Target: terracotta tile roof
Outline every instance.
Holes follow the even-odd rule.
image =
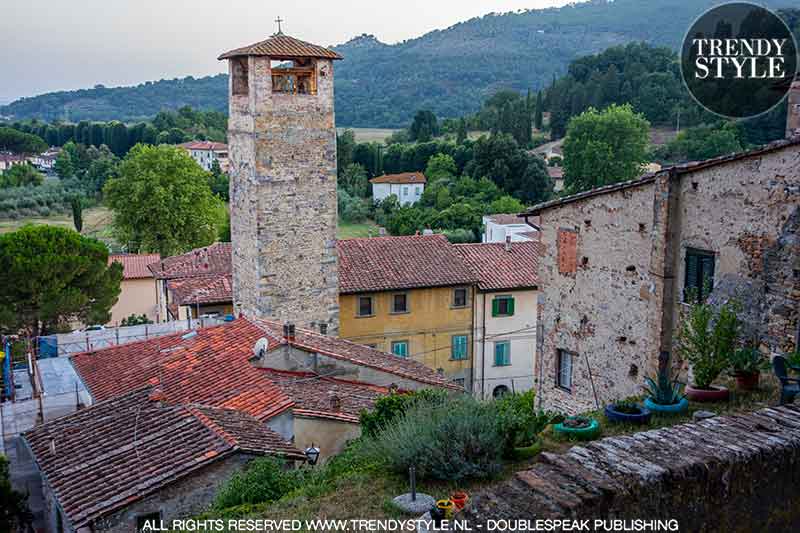
[[[322,58],[326,59],[339,60],[343,57],[332,50],[297,39],[284,34],[278,33],[263,41],[222,53],[217,60],[221,60],[244,56],[267,56],[277,59],[289,59],[299,57]]]
[[[62,509],[76,530],[90,521],[131,503],[218,460],[241,451],[257,454],[277,455],[302,460],[303,454],[261,423],[245,413],[199,406],[165,404],[151,399],[151,387],[145,387],[39,426],[23,435],[35,456],[37,464],[56,496]]]
[[[339,259],[339,287],[342,294],[428,287],[450,286],[473,283],[476,279],[444,235],[425,235],[421,236],[380,237],[339,240],[337,244]]]
[[[295,402],[293,415],[338,420],[354,423],[359,423],[359,416],[362,411],[372,409],[376,400],[380,397],[389,394],[389,389],[360,382],[320,376],[311,372],[293,372],[270,369],[261,370]],[[339,401],[338,407],[334,406],[332,400],[335,396]]]
[[[515,213],[511,214],[501,214],[489,215],[488,219],[492,222],[499,225],[526,224],[525,220]]]
[[[636,179],[604,186],[539,204],[529,208],[523,215],[530,216],[537,215],[549,209],[590,198],[648,184],[654,182],[657,176],[664,174],[682,175],[712,167],[753,157],[757,157],[768,153],[800,145],[800,136],[789,139],[776,141],[764,146],[747,151],[725,155],[702,161],[686,163],[670,167],[666,167],[657,172],[645,174]]]
[[[169,257],[148,266],[155,277],[161,279],[166,279],[207,274],[228,274],[232,272],[231,259],[231,243],[215,243],[209,246],[193,250],[184,254]]]
[[[249,363],[255,341],[267,336],[271,347],[277,347],[281,339],[266,335],[264,329],[245,319],[241,318],[224,325],[199,329],[193,337],[185,339],[181,333],[82,353],[72,356],[72,363],[95,400],[100,401],[121,395],[143,386],[161,383],[167,401],[174,403],[201,403],[217,407],[241,410],[261,420],[270,418],[290,408],[293,401]]]
[[[228,151],[228,145],[224,143],[209,141],[191,141],[178,145],[188,150],[220,151]]]
[[[564,176],[563,168],[558,166],[548,166],[547,168],[548,176],[553,179],[562,179]]]
[[[292,345],[302,350],[310,352],[317,352],[335,359],[346,361],[357,365],[375,369],[407,379],[434,386],[460,390],[460,387],[430,368],[419,362],[407,358],[403,358],[343,339],[324,335],[306,329],[297,329],[295,340]],[[260,319],[255,321],[274,337],[282,336],[282,324],[266,320]]]
[[[510,251],[506,251],[506,243],[488,243],[455,245],[456,251],[460,254],[475,273],[478,278],[478,289],[483,290],[501,290],[510,289],[533,288],[538,286],[538,261],[545,248],[540,242],[513,242],[510,247]]]
[[[123,265],[123,279],[133,279],[152,278],[153,274],[147,266],[153,263],[158,262],[160,258],[159,254],[113,254],[108,256],[108,263],[110,266],[113,262],[117,262]]]
[[[424,184],[428,181],[422,172],[407,172],[403,173],[386,175],[379,176],[371,179],[369,183],[377,184],[381,183],[400,184],[416,184],[420,183]]]
[[[166,283],[173,296],[171,301],[178,305],[186,305],[200,303],[227,303],[232,301],[232,276],[228,274],[212,274],[203,276],[169,279]]]

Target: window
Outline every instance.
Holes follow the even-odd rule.
[[[455,378],[451,381],[453,381],[453,383],[463,388],[464,386],[465,388],[465,378]]]
[[[155,512],[147,514],[143,515],[136,516],[136,531],[138,532],[145,531],[145,527],[149,526],[146,530],[149,531],[155,531],[162,527],[161,524],[161,512]]]
[[[492,393],[493,398],[500,398],[504,396],[510,392],[508,387],[504,385],[500,385],[496,387],[495,387]]]
[[[420,187],[415,187],[415,196],[421,196],[421,193],[422,191]]]
[[[571,391],[571,386],[573,359],[574,354],[564,350],[558,350],[556,386],[567,391]]]
[[[368,296],[362,296],[358,298],[358,317],[366,317],[373,316],[373,301],[372,297]]]
[[[715,259],[713,252],[691,249],[686,249],[685,270],[684,302],[689,302],[698,297],[701,302],[708,296],[713,286],[714,281]]]
[[[233,95],[247,96],[249,92],[248,57],[245,57],[231,59],[232,91]]]
[[[408,341],[393,341],[391,344],[392,353],[399,357],[408,358]]]
[[[402,191],[403,196],[408,196],[408,188],[407,186],[403,186]]]
[[[510,357],[510,341],[502,341],[500,342],[496,342],[494,346],[494,366],[508,366],[511,364]]]
[[[496,296],[492,302],[492,317],[505,316],[513,316],[514,312],[514,298],[510,296]]]
[[[468,357],[468,335],[453,335],[451,338],[451,359],[456,360],[466,360]]]
[[[467,303],[467,289],[463,287],[453,289],[453,307],[461,308],[462,307],[466,307]]]
[[[408,297],[406,293],[392,294],[392,313],[408,313]]]

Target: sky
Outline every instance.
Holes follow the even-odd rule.
[[[215,59],[221,52],[265,39],[276,30],[275,18],[282,17],[284,33],[324,46],[340,44],[361,33],[373,34],[384,43],[395,43],[481,15],[564,5],[568,0],[306,0],[298,1],[224,0],[0,0],[0,103],[47,92],[91,87],[97,84],[109,86],[132,85],[151,80],[168,79],[190,75],[198,77],[222,72],[224,66]]]

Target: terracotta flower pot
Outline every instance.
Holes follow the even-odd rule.
[[[450,499],[453,503],[457,511],[459,511],[464,508],[468,500],[468,494],[463,491],[456,491],[451,494]]]
[[[760,372],[745,373],[741,373],[734,373],[733,376],[736,379],[737,387],[742,390],[746,390],[750,391],[758,388],[760,379]]]
[[[713,386],[707,389],[696,388],[692,386],[687,386],[685,390],[686,396],[689,400],[697,402],[719,402],[728,401],[729,395],[729,390],[724,387],[717,387]]]

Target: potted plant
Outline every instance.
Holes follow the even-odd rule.
[[[651,416],[651,412],[647,409],[633,402],[616,402],[605,407],[605,416],[609,421],[621,423],[640,424],[645,424],[649,423]]]
[[[761,353],[757,348],[751,346],[743,348],[734,351],[730,358],[731,375],[736,379],[737,387],[743,390],[754,390],[758,388],[761,371],[768,369],[768,363]]]
[[[581,416],[573,416],[565,418],[562,422],[553,425],[554,432],[563,436],[572,437],[581,440],[591,440],[598,436],[600,431],[600,427],[598,422],[592,418]]]
[[[455,510],[458,511],[462,510],[465,506],[468,500],[468,495],[465,491],[457,490],[452,493],[450,497],[450,501],[452,501],[455,506]]]
[[[668,359],[659,370],[655,378],[645,377],[645,388],[648,393],[648,397],[644,401],[644,406],[652,412],[660,414],[677,414],[685,412],[688,408],[688,401],[682,393],[683,388],[683,384],[678,381],[677,373],[673,376],[669,366]]]
[[[727,368],[738,337],[739,323],[735,305],[730,302],[722,305],[716,316],[712,307],[705,303],[696,302],[692,305],[682,321],[678,335],[678,349],[682,356],[690,362],[693,375],[693,383],[686,387],[686,395],[690,400],[699,402],[714,401],[726,401],[729,396],[728,388],[712,385],[722,371]]]

